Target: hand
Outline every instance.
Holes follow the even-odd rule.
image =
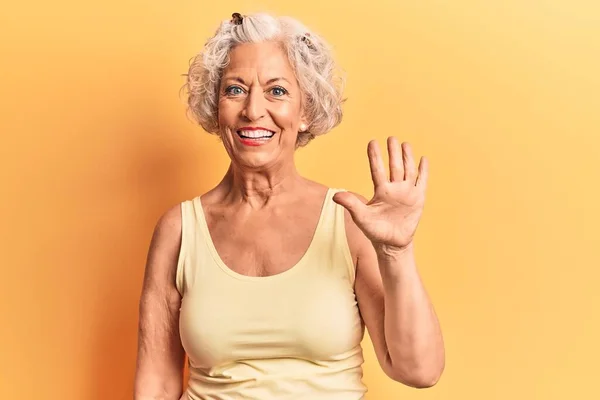
[[[374,185],[374,197],[365,204],[355,195],[348,192],[341,192],[336,194],[333,200],[347,209],[356,224],[371,241],[376,248],[384,248],[389,251],[406,249],[412,242],[423,211],[428,173],[428,162],[425,157],[421,157],[417,173],[411,147],[406,141],[401,146],[395,137],[389,137],[388,143],[390,179],[388,180],[378,143],[372,140],[368,146],[368,154],[372,178]]]

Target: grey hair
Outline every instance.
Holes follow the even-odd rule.
[[[187,111],[208,133],[219,134],[218,111],[219,88],[223,70],[229,63],[229,53],[237,45],[243,43],[254,43],[268,41],[278,41],[283,45],[293,69],[303,95],[303,111],[308,123],[307,131],[298,133],[297,147],[304,146],[317,136],[327,133],[341,122],[342,116],[343,91],[346,80],[334,60],[332,49],[319,35],[311,31],[299,21],[290,17],[278,17],[262,13],[244,16],[240,25],[231,20],[223,21],[212,38],[208,40],[200,53],[190,60],[190,65],[183,88],[188,92]]]

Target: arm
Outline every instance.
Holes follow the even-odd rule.
[[[443,341],[439,323],[417,270],[412,245],[403,252],[387,254],[384,250],[375,250],[374,246],[363,236],[357,253],[357,276],[355,289],[360,310],[370,335],[378,361],[386,375],[395,380],[412,387],[425,388],[435,385],[443,372],[445,361]]]
[[[142,291],[139,304],[138,348],[134,386],[134,400],[178,400],[182,394],[183,372],[185,353],[179,337],[179,311],[181,299],[175,285],[175,276],[181,239],[181,223],[180,204],[166,212],[159,220],[155,228],[151,242],[146,265]]]
[[[370,201],[354,193],[337,193],[333,200],[345,207],[349,214],[346,218],[349,242],[355,253],[357,273],[355,290],[360,310],[372,340],[380,364],[387,375],[393,379],[414,387],[430,387],[439,380],[445,365],[444,346],[438,320],[419,276],[414,257],[413,238],[423,211],[428,174],[428,160],[422,156],[417,172],[411,147],[408,143],[400,144],[396,138],[388,137],[389,173],[388,179],[377,141],[371,141],[367,149],[375,193]]]

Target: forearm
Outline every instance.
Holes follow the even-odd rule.
[[[435,383],[441,374],[444,367],[444,346],[438,319],[420,278],[416,265],[413,244],[402,250],[392,250],[376,247],[378,261],[384,287],[384,303],[385,307],[384,328],[389,360],[393,369],[405,380],[411,381],[420,386],[429,386]]]
[[[180,390],[175,394],[175,391],[171,392],[164,392],[160,394],[152,394],[146,391],[139,390],[135,390],[133,398],[135,400],[182,400],[186,398],[185,393]]]
[[[180,400],[184,394],[183,381],[183,372],[168,370],[155,371],[151,372],[146,370],[143,366],[137,368],[134,384],[134,400]]]
[[[185,394],[180,395],[182,396],[152,396],[134,395],[134,400],[184,400],[185,398]]]
[[[183,388],[182,379],[173,379],[165,380],[164,376],[157,376],[153,377],[149,376],[145,376],[142,380],[141,376],[137,376],[134,385],[134,400],[179,400],[185,397]]]

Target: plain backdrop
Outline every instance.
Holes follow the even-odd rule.
[[[0,10],[0,319],[0,399],[131,400],[136,352],[138,303],[146,254],[154,225],[165,209],[214,187],[225,172],[229,160],[217,138],[204,132],[185,116],[185,95],[179,93],[189,62],[218,25],[234,12],[268,11],[297,17],[330,40],[348,79],[344,123],[297,153],[298,168],[308,178],[371,196],[372,190],[366,153],[367,141],[393,135],[412,144],[416,155],[430,158],[430,177],[425,211],[416,238],[417,263],[441,321],[447,350],[447,369],[438,385],[428,390],[409,389],[386,378],[377,364],[368,335],[365,339],[364,379],[369,388],[368,399],[478,399],[600,399],[597,382],[600,330],[599,301],[600,150],[600,3],[590,0],[322,1],[89,1],[5,3]]]

